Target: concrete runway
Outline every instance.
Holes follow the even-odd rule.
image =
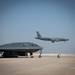
[[[75,56],[63,56],[60,58],[55,57],[57,56],[46,56],[45,58],[45,56],[41,58],[36,57],[32,58],[23,58],[25,57],[21,58],[0,58],[0,75],[75,75]]]

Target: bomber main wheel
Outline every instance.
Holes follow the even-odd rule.
[[[37,57],[41,58],[43,56],[40,55]]]
[[[33,58],[33,56],[30,57]]]

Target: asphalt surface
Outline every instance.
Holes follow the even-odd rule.
[[[21,58],[0,58],[0,75],[75,75],[75,56],[69,56],[65,57],[67,56],[63,56],[60,58],[55,57],[57,56],[51,56],[47,57],[49,56],[45,57],[45,56],[41,58],[36,57],[32,58],[23,58],[25,57]]]

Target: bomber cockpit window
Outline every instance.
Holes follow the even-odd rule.
[[[38,46],[35,44],[31,44],[31,46]]]
[[[24,43],[23,46],[25,46]]]
[[[33,44],[31,44],[31,46],[36,46]]]
[[[29,43],[24,43],[23,46],[29,46]]]
[[[35,46],[38,46],[36,43]]]

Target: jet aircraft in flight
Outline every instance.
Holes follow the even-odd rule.
[[[28,56],[28,54],[29,52],[32,59],[33,57],[33,52],[36,52],[40,50],[40,54],[39,57],[41,57],[42,51],[43,48],[36,44],[31,42],[18,42],[20,43],[16,42],[18,43],[12,43],[1,45],[0,46],[0,52],[3,52],[3,55],[1,56],[6,57],[13,57],[24,56]]]
[[[37,39],[47,41],[51,41],[53,43],[61,41],[65,41],[64,42],[69,40],[70,39],[60,38],[54,38],[42,37],[40,33],[37,31],[36,30],[37,37],[34,38]]]

